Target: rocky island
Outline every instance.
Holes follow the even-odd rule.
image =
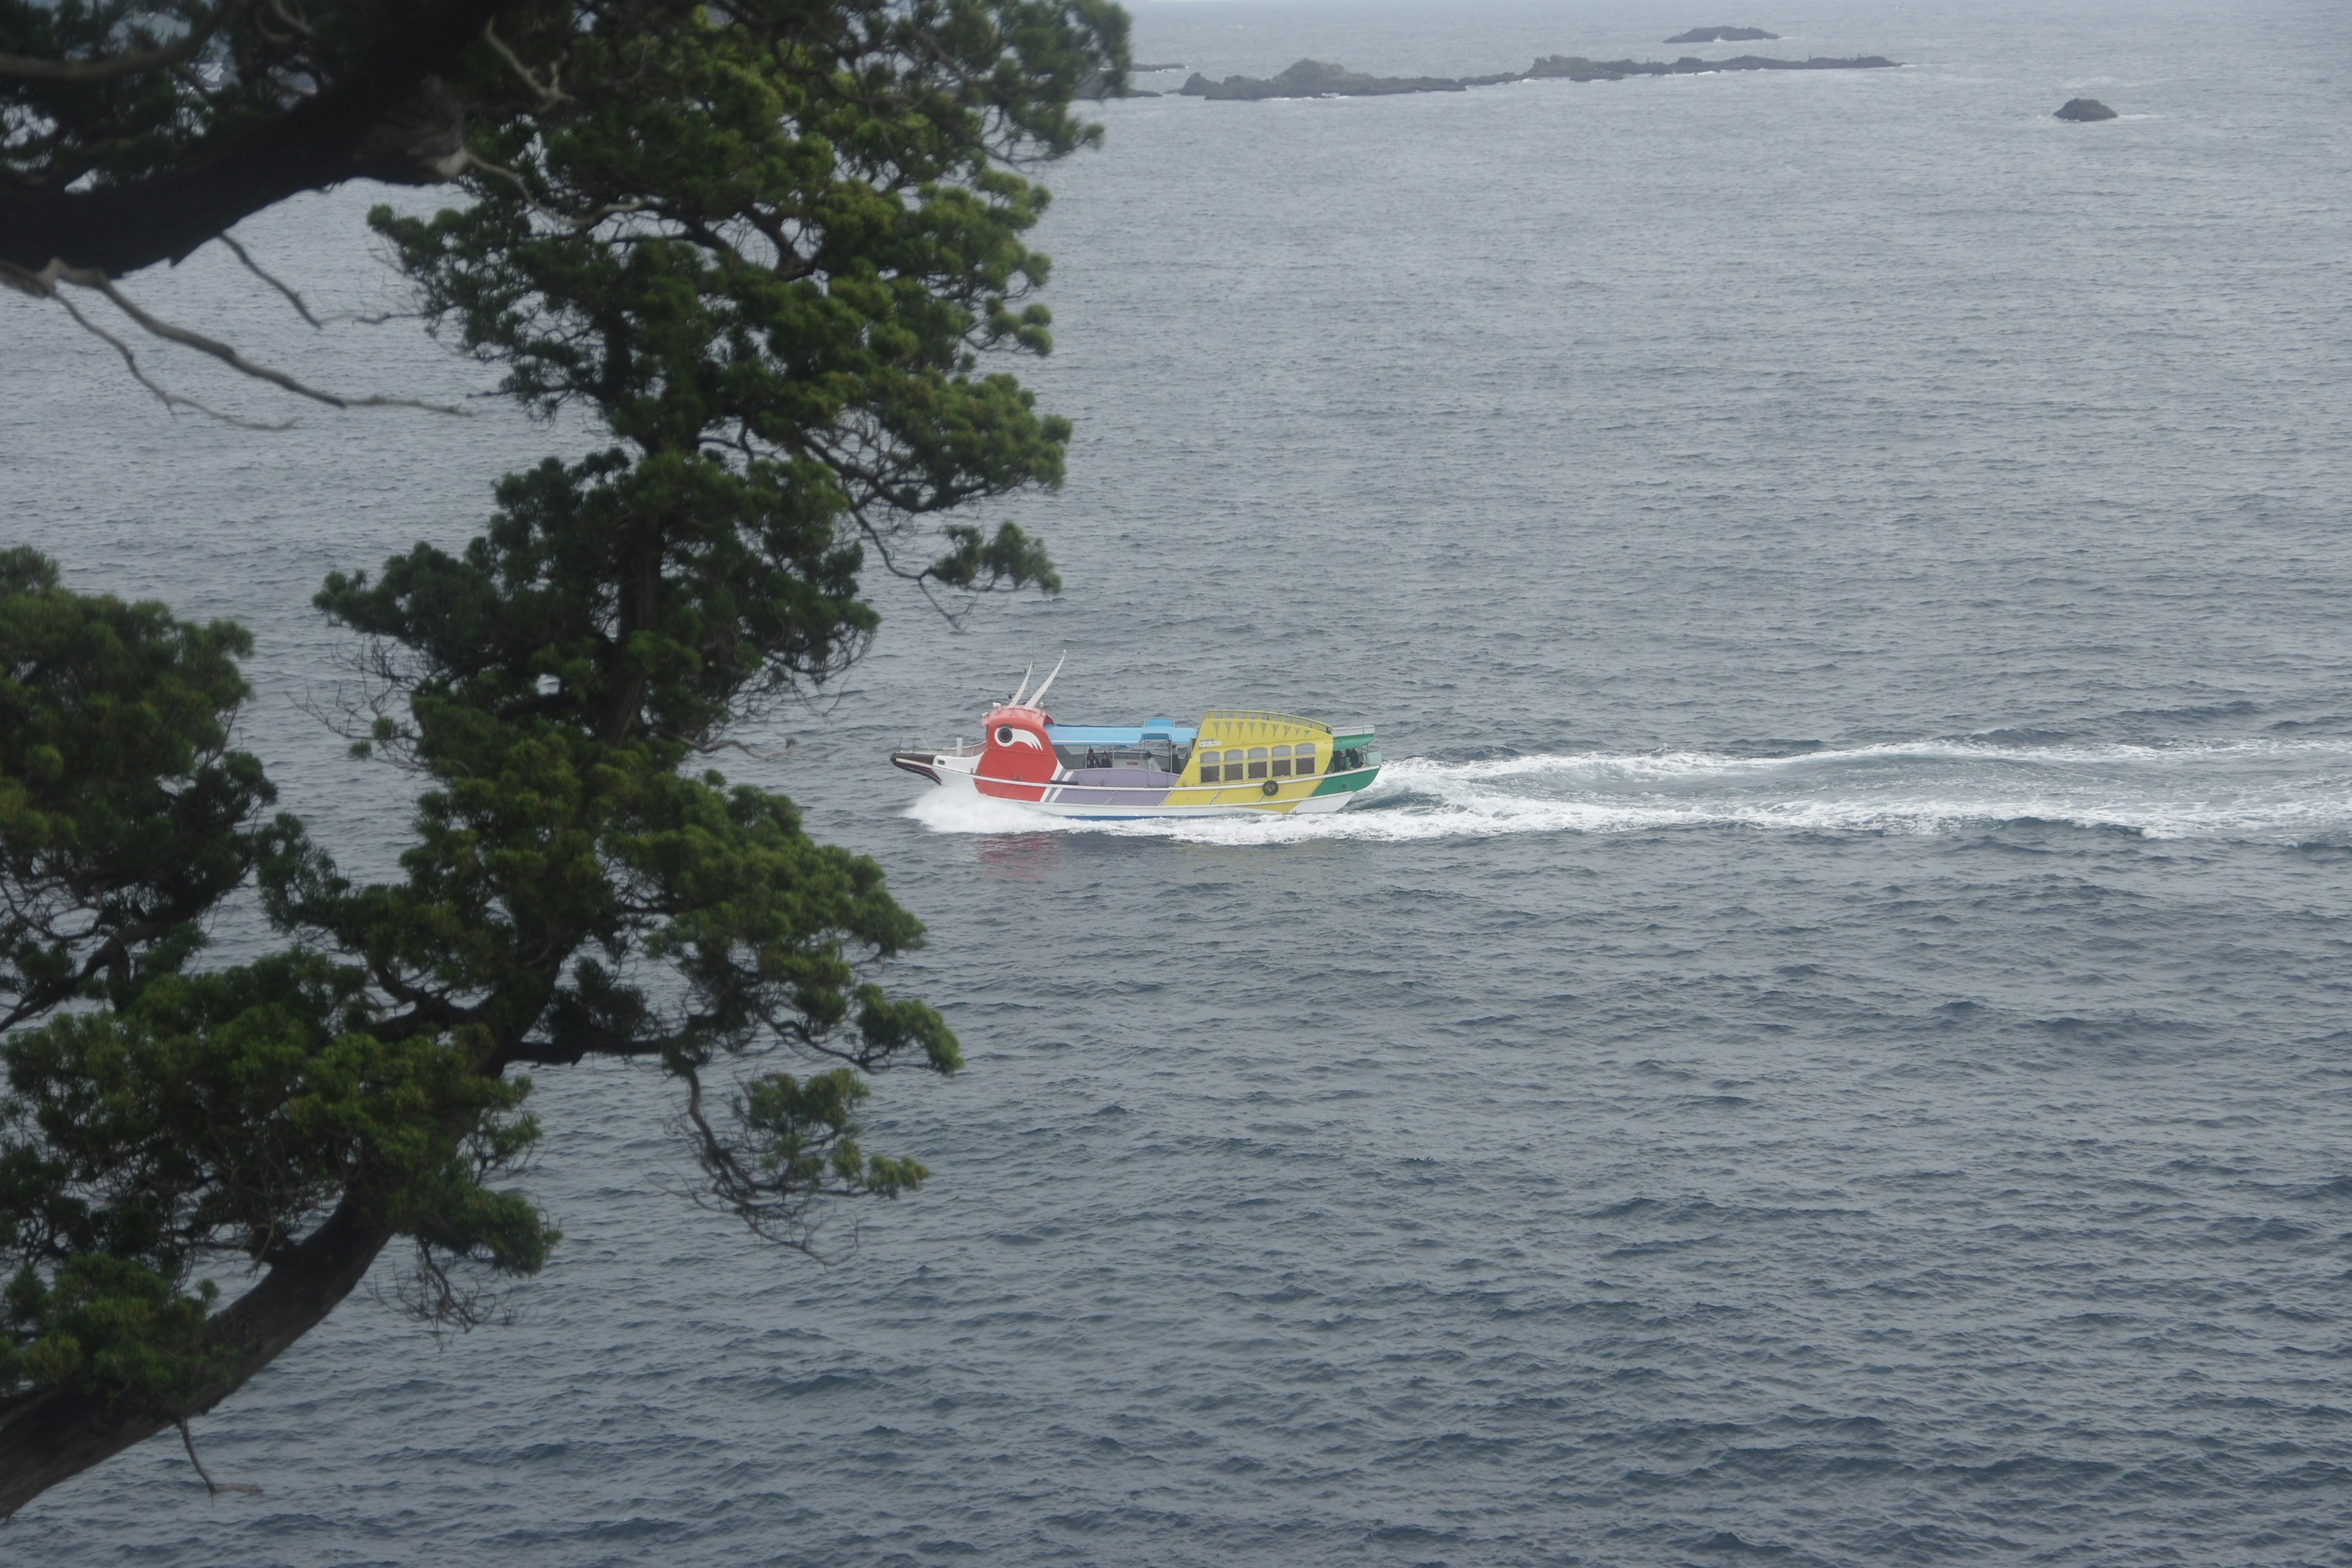
[[[1717,42],[1777,40],[1780,36],[1759,28],[1730,26],[1698,27],[1664,40],[1667,44],[1698,44]]]
[[[1711,61],[1686,56],[1671,62],[1631,60],[1596,61],[1581,57],[1556,55],[1538,59],[1525,71],[1458,79],[1425,77],[1374,77],[1325,62],[1303,58],[1270,79],[1232,76],[1216,82],[1195,71],[1178,93],[1209,100],[1246,100],[1336,96],[1375,96],[1454,90],[1534,79],[1565,79],[1580,82],[1735,71],[1891,68],[1899,63],[1880,56],[1844,58],[1813,58],[1800,61],[1750,56]]]
[[[2070,100],[2054,112],[2054,117],[2069,121],[2090,122],[2118,118],[2117,112],[2096,100],[2078,98]]]
[[[1180,94],[1212,100],[1255,100],[1329,96],[1375,96],[1436,91],[1464,91],[1462,80],[1427,77],[1407,78],[1375,78],[1332,64],[1303,58],[1272,79],[1257,79],[1232,76],[1218,83],[1195,71],[1178,90]]]

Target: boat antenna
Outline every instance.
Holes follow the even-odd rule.
[[[1066,658],[1066,649],[1065,649],[1053,670],[1029,699],[1029,706],[1041,708],[1047,689],[1053,683]]]
[[[1020,684],[1015,692],[1007,701],[1005,705],[1009,707],[1019,707],[1034,669],[1034,663],[1025,668]]]

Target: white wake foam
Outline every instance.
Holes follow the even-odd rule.
[[[2156,838],[2313,837],[2352,834],[2352,739],[2158,745],[2007,746],[1978,742],[1926,741],[1773,757],[1742,757],[1692,752],[1542,755],[1466,763],[1395,759],[1346,812],[1324,816],[1088,822],[1045,817],[1012,804],[929,790],[908,813],[934,831],[984,834],[1077,832],[1159,837],[1202,843],[1270,844],[1324,838],[1403,840],[1516,834],[1608,833],[1714,828],[1833,834],[1939,834],[2026,819],[2132,831]]]

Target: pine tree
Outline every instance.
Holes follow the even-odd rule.
[[[486,531],[460,553],[428,547],[328,580],[316,603],[362,639],[379,682],[355,746],[418,780],[414,840],[394,881],[356,883],[274,801],[259,763],[229,746],[244,634],[69,590],[30,552],[0,555],[0,1237],[11,1270],[0,1333],[0,1511],[226,1397],[334,1309],[391,1245],[408,1248],[410,1308],[443,1324],[480,1321],[499,1279],[534,1273],[560,1238],[510,1175],[537,1137],[525,1071],[627,1057],[674,1079],[709,1202],[785,1246],[809,1247],[814,1205],[916,1189],[924,1167],[863,1146],[857,1116],[879,1071],[957,1068],[958,1042],[931,1007],[882,989],[873,970],[923,938],[870,860],[810,840],[788,799],[727,781],[706,764],[765,703],[836,676],[877,630],[860,580],[876,569],[961,590],[1058,584],[1036,541],[931,519],[972,500],[1058,483],[1068,430],[987,356],[1049,350],[1044,260],[1023,242],[1046,196],[1021,170],[1093,139],[1070,102],[1088,76],[1124,69],[1125,15],[1097,0],[731,4],[510,6],[467,45],[443,91],[464,107],[462,145],[444,156],[468,201],[426,220],[373,215],[436,320],[535,409],[579,405],[610,432],[604,451],[509,475]],[[90,159],[125,183],[165,178],[288,109],[247,78],[180,80],[182,58],[97,81],[50,83],[85,118],[51,121],[55,171]],[[236,71],[241,27],[286,40],[377,37],[386,5],[192,5],[139,33],[124,9],[0,3],[0,82],[30,42],[168,53],[198,30]],[[205,917],[250,878],[283,949],[233,968],[197,962]],[[157,103],[203,89],[219,123],[188,142]],[[251,1288],[225,1303],[205,1280],[226,1259],[253,1266]],[[152,122],[146,150],[96,151],[108,128]],[[356,65],[315,81],[310,102],[356,82]],[[710,1069],[741,1061],[741,1088],[720,1097]]]

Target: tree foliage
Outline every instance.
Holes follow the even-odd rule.
[[[502,10],[441,89],[465,108],[466,136],[447,160],[467,199],[429,218],[373,215],[434,321],[538,410],[577,405],[610,433],[604,450],[509,475],[480,537],[330,576],[316,605],[362,638],[373,684],[352,741],[418,781],[414,840],[390,880],[355,881],[272,804],[259,764],[227,744],[244,634],[62,590],[49,563],[22,551],[0,559],[0,963],[7,1091],[0,1102],[0,1245],[12,1268],[0,1334],[0,1510],[230,1392],[327,1313],[395,1237],[413,1247],[409,1304],[436,1323],[479,1321],[496,1279],[536,1271],[558,1237],[513,1181],[538,1134],[521,1070],[628,1058],[669,1075],[708,1203],[787,1246],[810,1247],[824,1200],[915,1190],[922,1165],[866,1148],[858,1121],[876,1072],[958,1068],[958,1043],[935,1010],[882,987],[874,969],[923,939],[871,861],[810,839],[792,802],[707,768],[748,716],[839,673],[877,627],[863,581],[877,566],[932,590],[1055,584],[1050,561],[1024,532],[935,521],[970,500],[1059,482],[1067,431],[990,357],[1049,349],[1044,260],[1024,243],[1046,199],[1023,171],[1093,138],[1069,104],[1088,74],[1124,68],[1124,16],[1098,0],[732,1],[714,5],[525,4]],[[250,128],[359,79],[360,66],[271,66],[311,47],[362,61],[396,5],[294,10],[289,0],[135,12],[0,2],[0,82],[12,47],[84,60],[181,50],[166,66],[17,89],[16,166],[57,170],[105,123],[128,138],[82,171],[97,183],[167,178]],[[192,967],[208,912],[251,876],[281,951],[237,967]],[[248,57],[241,28],[290,33]]]
[[[275,795],[255,758],[229,747],[228,719],[247,692],[236,663],[250,641],[237,626],[176,622],[162,605],[79,595],[59,588],[54,565],[27,549],[0,550],[0,1034],[100,983],[118,1000],[127,999],[142,969],[167,969],[194,944],[199,918],[286,840],[291,826],[263,819]]]

